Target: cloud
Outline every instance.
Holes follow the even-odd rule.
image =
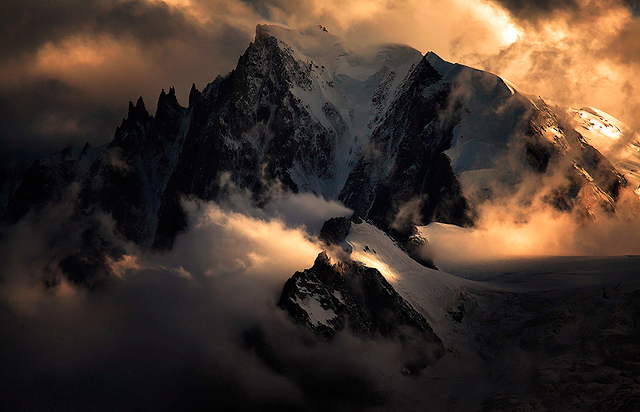
[[[635,93],[639,86],[640,69],[636,36],[640,22],[629,2],[618,0],[603,2],[591,0],[574,0],[565,2],[545,2],[495,1],[508,11],[520,34],[513,43],[493,53],[481,53],[458,54],[457,59],[465,64],[493,72],[510,80],[526,92],[572,106],[593,106],[611,114],[635,129],[640,128],[640,102]]]
[[[239,274],[261,278],[274,277],[273,281],[277,290],[296,271],[312,266],[313,262],[320,251],[318,247],[306,233],[304,227],[296,228],[288,227],[283,221],[276,218],[255,217],[229,210],[224,210],[215,204],[201,203],[193,201],[185,204],[188,215],[192,216],[192,228],[184,235],[178,238],[174,247],[164,259],[168,259],[168,266],[177,266],[177,262],[187,262],[182,265],[187,272],[205,273],[210,276],[235,276]],[[192,259],[196,255],[199,259]]]
[[[217,76],[231,70],[253,35],[237,22],[240,17],[228,14],[207,21],[199,20],[191,8],[161,1],[130,0],[126,1],[95,0],[87,2],[74,0],[62,3],[20,2],[10,1],[0,14],[3,33],[0,37],[0,105],[3,109],[0,120],[0,158],[5,168],[25,167],[37,157],[43,157],[66,146],[82,146],[87,140],[95,146],[110,141],[121,117],[126,115],[127,101],[144,95],[151,109],[160,89],[175,86],[181,101],[185,104],[190,87],[194,82],[201,88]]]
[[[559,210],[550,204],[549,195],[568,181],[560,172],[549,176],[524,175],[519,177],[520,181],[513,187],[511,182],[501,187],[497,182],[491,186],[492,198],[473,201],[477,220],[473,229],[435,223],[420,228],[420,232],[429,241],[418,251],[422,256],[433,260],[440,269],[452,271],[464,266],[520,258],[560,256],[615,256],[640,254],[640,210],[637,197],[630,188],[623,190],[618,200],[615,213],[604,209],[591,196],[590,188],[584,187],[577,196],[575,208],[571,211]]]
[[[142,250],[119,237],[109,216],[92,216],[87,222],[72,213],[76,192],[71,191],[62,203],[34,212],[0,236],[0,379],[3,383],[0,405],[3,409],[38,410],[152,409],[157,410],[198,410],[204,407],[225,410],[356,410],[382,404],[386,398],[384,379],[375,368],[392,364],[399,356],[399,344],[360,339],[345,332],[330,344],[314,337],[309,330],[293,323],[286,313],[275,306],[284,283],[295,271],[311,267],[320,249],[316,239],[304,229],[323,213],[345,212],[335,204],[316,197],[290,195],[278,199],[271,212],[252,208],[249,197],[240,192],[227,204],[186,201],[185,206],[193,223],[190,230],[179,236],[172,251],[162,252]],[[90,291],[85,287],[71,284],[60,271],[60,259],[83,244],[82,232],[93,221],[104,239],[123,252],[105,260],[113,275]],[[313,211],[306,219],[298,209]],[[233,211],[232,204],[245,212]],[[293,218],[286,213],[295,209]]]
[[[287,224],[291,226],[303,226],[311,233],[318,235],[325,221],[332,217],[348,217],[354,212],[338,202],[325,200],[311,193],[302,193],[294,196],[285,194],[272,198],[264,207],[265,212],[269,215],[286,219]]]
[[[536,1],[532,0],[497,0],[495,1],[501,5],[517,18],[522,20],[535,21],[549,17],[555,13],[560,12],[571,12],[577,10],[579,7],[575,0],[540,0]]]

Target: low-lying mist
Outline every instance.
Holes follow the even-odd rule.
[[[331,216],[348,216],[352,212],[338,203],[307,194],[277,194],[262,208],[255,207],[248,194],[237,189],[222,201],[215,203],[186,199],[183,204],[191,222],[188,231],[179,235],[171,251],[144,250],[120,236],[110,215],[93,214],[90,224],[73,214],[77,188],[71,188],[66,200],[33,213],[1,234],[0,248],[0,409],[36,411],[149,410],[358,410],[427,400],[435,390],[427,374],[448,376],[450,382],[463,382],[466,370],[450,359],[417,380],[399,375],[400,343],[393,341],[361,338],[344,331],[329,343],[322,341],[276,306],[283,284],[294,272],[311,267],[322,247],[316,237],[323,222]],[[640,253],[639,224],[630,192],[621,194],[616,213],[592,210],[595,218],[585,219],[583,213],[560,212],[548,204],[542,191],[526,203],[518,190],[510,196],[499,196],[474,204],[478,219],[472,230],[434,223],[421,229],[429,241],[423,250],[445,271],[452,265],[523,256],[617,254]],[[90,288],[67,281],[59,261],[84,243],[81,233],[89,225],[122,252],[105,261],[112,276]]]
[[[588,207],[576,207],[573,211],[560,210],[552,205],[542,192],[525,201],[517,195],[488,200],[476,206],[477,219],[473,228],[466,228],[436,223],[420,227],[420,232],[429,242],[420,250],[423,255],[432,259],[442,269],[453,268],[457,266],[506,259],[552,256],[612,256],[640,254],[640,219],[637,206],[637,196],[630,190],[625,190],[618,199],[614,212],[593,204]]]
[[[328,344],[294,323],[276,304],[285,281],[296,271],[310,267],[321,249],[312,233],[320,221],[335,215],[348,215],[350,210],[312,195],[282,195],[264,209],[255,208],[242,192],[227,202],[210,203],[188,200],[183,204],[190,217],[191,228],[178,237],[172,252],[144,251],[118,237],[110,216],[100,216],[100,231],[125,252],[120,258],[107,260],[113,276],[91,289],[70,283],[60,271],[59,258],[80,243],[66,202],[32,214],[3,234],[1,246],[0,321],[0,408],[4,410],[230,410],[352,410],[383,403],[385,399],[381,377],[372,366],[395,360],[398,348],[394,343],[360,339],[345,332]]]

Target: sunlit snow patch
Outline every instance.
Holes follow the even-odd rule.
[[[306,298],[302,300],[296,297],[296,303],[302,307],[309,316],[309,320],[312,324],[317,325],[323,325],[331,327],[329,321],[333,319],[337,316],[335,312],[331,309],[327,309],[323,308],[319,301],[313,298]]]
[[[354,261],[359,261],[367,266],[376,268],[393,286],[395,290],[428,320],[438,335],[442,337],[445,332],[446,326],[444,321],[446,302],[452,298],[462,287],[475,287],[475,282],[460,278],[445,272],[434,270],[421,265],[404,252],[389,236],[371,224],[364,222],[360,224],[353,224],[346,241],[352,250],[351,257]]]
[[[582,109],[574,111],[583,120],[582,127],[587,130],[595,131],[605,136],[615,139],[619,138],[623,132],[619,128],[604,117],[596,113]]]
[[[572,126],[581,134],[586,141],[608,159],[616,169],[625,177],[632,187],[638,188],[640,184],[640,135],[623,123],[604,112],[591,107],[578,109],[567,109]],[[640,190],[635,192],[640,195]]]

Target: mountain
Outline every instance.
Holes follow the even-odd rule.
[[[637,256],[521,259],[483,264],[448,274],[420,253],[433,230],[456,230],[482,223],[483,206],[517,207],[516,219],[526,220],[528,210],[541,205],[577,219],[581,225],[619,212],[640,195],[640,135],[596,108],[570,108],[523,92],[505,79],[399,45],[382,45],[354,51],[321,26],[298,30],[261,25],[234,71],[189,94],[188,108],[179,104],[173,87],[161,92],[153,115],[142,98],[132,102],[112,141],[100,147],[67,148],[17,174],[0,175],[0,251],[6,259],[0,278],[2,284],[3,378],[10,384],[0,398],[8,409],[68,409],[69,402],[94,408],[157,404],[161,410],[198,410],[208,408],[247,410],[423,410],[425,405],[437,410],[636,410],[640,369],[640,288]],[[218,231],[191,221],[187,209],[200,200],[217,207],[240,193],[251,199],[251,213],[261,216],[281,193],[314,194],[343,204],[355,212],[350,218],[336,217],[325,222],[318,237],[297,228],[295,240],[284,240],[272,231],[290,231],[282,221],[265,223],[235,209],[238,225]],[[316,256],[318,244],[324,249],[307,270],[282,269],[283,261],[262,255],[262,243],[283,243],[277,253],[298,259],[302,241]],[[113,282],[97,293],[87,293],[107,278]],[[77,288],[55,278],[61,270]],[[178,246],[163,254],[190,225]],[[243,237],[228,236],[242,225]]]
[[[355,334],[371,338],[380,337],[399,340],[407,357],[404,361],[404,366],[409,373],[417,373],[444,355],[445,349],[441,337],[447,338],[450,332],[448,314],[450,302],[461,289],[473,288],[474,283],[458,277],[423,266],[411,258],[398,243],[371,223],[354,215],[351,219],[339,218],[331,219],[324,224],[321,236],[331,257],[325,251],[320,254],[311,268],[293,275],[285,284],[278,305],[289,313],[291,317],[325,339],[330,339],[346,327]],[[336,253],[335,246],[341,249]]]
[[[37,161],[22,174],[5,178],[0,193],[0,220],[6,225],[14,224],[28,214],[73,194],[74,221],[84,221],[82,246],[63,260],[62,268],[78,283],[100,276],[101,261],[120,255],[97,230],[96,215],[107,214],[114,218],[117,231],[126,239],[144,247],[170,248],[177,234],[190,224],[181,204],[185,197],[218,201],[234,188],[247,189],[259,206],[265,204],[274,191],[309,192],[341,202],[404,244],[409,238],[413,226],[434,221],[465,226],[473,225],[479,202],[516,193],[525,181],[545,182],[526,194],[525,203],[537,195],[559,210],[576,211],[591,219],[602,209],[613,213],[622,189],[638,187],[640,158],[637,135],[614,119],[594,109],[568,109],[525,94],[499,76],[444,61],[432,52],[422,56],[418,51],[403,45],[384,45],[357,51],[348,50],[339,39],[320,26],[297,31],[259,24],[254,41],[240,58],[236,69],[199,90],[192,86],[188,108],[179,105],[173,88],[160,94],[154,116],[149,113],[142,98],[130,104],[128,113],[109,144],[97,148],[67,149],[42,161]]]
[[[445,352],[441,339],[435,334],[426,319],[401,297],[376,268],[368,267],[359,262],[339,262],[332,264],[326,253],[322,252],[316,260],[312,268],[297,273],[286,282],[278,305],[285,310],[297,321],[326,339],[330,339],[346,328],[357,335],[366,338],[384,338],[398,341],[402,348],[403,358],[401,362],[403,370],[408,374],[416,374],[430,364],[435,363]]]

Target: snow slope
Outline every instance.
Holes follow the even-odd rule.
[[[571,123],[590,145],[594,147],[607,158],[640,195],[640,135],[619,120],[595,108],[589,107],[578,109],[567,109]]]
[[[546,168],[546,161],[554,156],[567,158],[567,162],[558,162],[561,167],[571,162],[584,181],[583,185],[588,187],[581,196],[613,207],[615,203],[615,191],[611,192],[607,187],[619,172],[635,190],[640,185],[640,136],[620,121],[594,108],[576,109],[567,108],[540,97],[524,93],[508,81],[493,74],[444,61],[433,53],[427,53],[426,58],[443,77],[441,81],[452,85],[452,96],[450,105],[463,107],[454,114],[459,116],[450,148],[445,152],[450,159],[454,171],[461,181],[465,197],[479,190],[491,191],[498,184],[513,185],[521,180],[521,176],[532,146],[537,148],[532,152],[543,159],[539,172]],[[594,176],[600,173],[599,166],[589,167],[602,162],[590,151],[589,144],[610,162],[614,169],[606,171],[609,181],[594,182]],[[575,181],[568,170],[566,177]]]
[[[453,84],[453,97],[465,107],[458,113],[461,117],[454,130],[454,135],[450,149],[445,152],[451,160],[454,172],[464,181],[471,177],[480,176],[479,171],[490,172],[498,169],[501,157],[506,156],[509,142],[520,129],[523,118],[532,108],[530,99],[523,95],[514,87],[496,75],[458,64],[448,63],[432,52],[428,52],[426,58],[443,77],[442,82]]]
[[[305,106],[314,120],[325,128],[336,132],[334,179],[328,182],[308,182],[309,177],[300,167],[292,171],[292,177],[299,187],[311,188],[327,197],[336,198],[381,116],[386,110],[404,79],[422,58],[420,52],[407,46],[396,44],[388,44],[356,50],[348,50],[339,37],[330,34],[321,25],[300,30],[291,30],[271,25],[258,25],[256,39],[270,36],[279,40],[280,47],[291,54],[302,66],[309,68],[310,88],[292,84],[291,91]],[[333,115],[337,112],[339,119]]]
[[[351,259],[362,263],[366,266],[376,268],[402,297],[406,300],[421,314],[427,319],[438,336],[445,338],[449,330],[449,321],[446,317],[446,311],[449,306],[448,302],[455,296],[460,289],[467,289],[486,288],[479,283],[452,275],[448,273],[427,268],[419,264],[406,253],[386,234],[368,222],[357,224],[353,223],[349,234],[345,241],[350,253]]]

